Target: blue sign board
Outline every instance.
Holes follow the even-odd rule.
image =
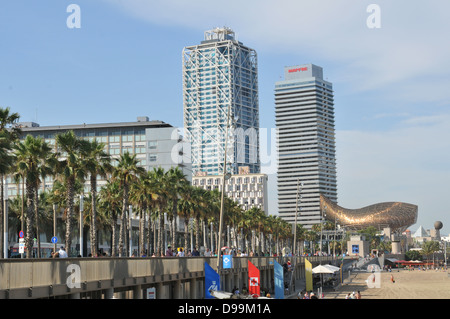
[[[232,268],[232,256],[230,255],[223,255],[223,269],[228,269]]]
[[[275,294],[275,298],[278,299],[284,299],[284,276],[283,267],[276,261],[274,261],[274,274]]]
[[[58,240],[56,236],[55,236],[51,238],[51,242],[55,244],[59,241]]]
[[[205,271],[205,299],[212,299],[214,298],[210,293],[211,290],[218,291],[220,290],[220,277],[218,273],[207,263],[205,261],[204,267]]]

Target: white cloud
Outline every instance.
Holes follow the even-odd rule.
[[[425,227],[425,220],[430,228],[433,221],[440,220],[444,222],[444,229],[449,229],[450,223],[450,218],[443,207],[443,200],[448,197],[448,182],[450,178],[450,141],[449,136],[450,114],[436,116],[413,117],[403,121],[401,125],[389,131],[382,132],[354,131],[337,131],[337,152],[339,203],[342,207],[353,208],[367,206],[376,202],[397,201],[407,202],[419,205],[419,218],[418,223]]]
[[[403,0],[394,2],[383,0],[375,1],[381,9],[381,29],[368,29],[366,21],[370,14],[366,10],[370,2],[347,0],[336,1],[332,0],[312,1],[284,0],[209,1],[205,0],[189,1],[180,0],[164,1],[124,0],[103,0],[117,6],[129,14],[158,25],[187,27],[199,32],[219,26],[226,25],[234,29],[240,40],[260,51],[294,54],[304,57],[313,57],[315,61],[322,61],[329,65],[328,74],[333,76],[336,82],[344,81],[352,84],[354,92],[396,87],[390,94],[413,99],[428,100],[431,96],[441,101],[450,100],[450,92],[442,93],[441,79],[435,78],[441,76],[448,78],[450,67],[450,42],[445,40],[450,30],[450,21],[447,16],[450,11],[450,3],[437,0],[417,3]],[[426,85],[427,90],[417,90],[419,85]]]

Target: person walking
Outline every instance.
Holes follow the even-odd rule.
[[[165,256],[168,257],[173,257],[173,253],[171,247],[171,245],[168,245],[168,250],[167,248]]]
[[[68,256],[67,252],[66,252],[64,247],[62,246],[61,246],[59,251],[58,252],[59,258],[67,258]]]

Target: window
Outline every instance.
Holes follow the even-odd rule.
[[[152,162],[156,162],[157,160],[157,155],[150,155],[149,157],[149,161]]]
[[[152,141],[148,142],[148,148],[151,149],[156,149],[158,144],[158,142],[156,141]]]

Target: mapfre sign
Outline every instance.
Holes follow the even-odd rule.
[[[309,69],[306,67],[302,67],[300,68],[289,69],[288,72],[290,73],[297,72],[301,72],[306,71]]]

